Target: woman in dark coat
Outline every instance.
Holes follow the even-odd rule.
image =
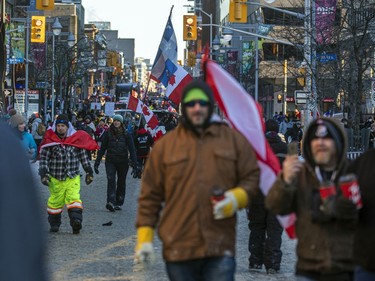
[[[113,213],[116,210],[121,210],[121,206],[124,204],[126,189],[126,178],[128,171],[130,165],[136,168],[136,162],[137,162],[133,139],[131,135],[126,130],[123,124],[123,118],[120,114],[113,117],[113,122],[110,127],[109,130],[104,133],[100,150],[99,150],[97,158],[95,162],[94,169],[95,173],[99,174],[99,166],[101,160],[106,151],[106,156],[105,165],[107,177],[107,201],[106,208]],[[130,155],[130,162],[129,159],[129,153]],[[115,180],[117,175],[117,181]]]

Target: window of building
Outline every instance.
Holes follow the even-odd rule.
[[[299,19],[295,16],[289,15],[272,9],[264,8],[263,9],[264,22],[267,24],[277,25],[288,26],[302,26],[304,25],[304,21],[303,19]],[[303,7],[299,7],[297,8],[283,8],[281,9],[291,11],[297,13],[304,14],[304,9]]]
[[[302,61],[303,59],[303,54],[296,47],[292,46],[275,43],[263,43],[263,59],[267,61],[281,61],[287,59],[287,60],[291,60]]]

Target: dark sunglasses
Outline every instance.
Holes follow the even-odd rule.
[[[197,103],[201,106],[208,106],[209,104],[209,102],[201,100],[195,100],[188,102],[184,103],[184,106],[189,107],[194,107]]]

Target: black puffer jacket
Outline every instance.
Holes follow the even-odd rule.
[[[133,139],[131,135],[127,133],[125,129],[121,126],[119,129],[115,128],[112,124],[109,130],[104,133],[103,136],[101,147],[99,151],[96,163],[100,163],[101,160],[105,152],[107,151],[106,157],[106,161],[115,163],[128,162],[129,160],[129,153],[132,163],[136,163],[136,156]]]
[[[374,161],[375,157],[375,150],[373,149],[367,151],[360,157],[355,160],[351,165],[349,171],[353,172],[357,175],[362,198],[363,206],[359,213],[359,223],[356,229],[354,249],[354,255],[356,263],[370,271],[375,272],[375,194],[375,179],[374,175],[375,171]]]
[[[277,133],[273,131],[270,131],[266,133],[266,138],[272,149],[278,158],[281,164],[282,162],[285,158],[287,151],[287,144],[284,142],[282,140],[278,134],[279,133]]]

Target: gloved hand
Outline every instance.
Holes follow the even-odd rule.
[[[137,177],[134,169],[132,169],[131,174],[133,178],[136,178]]]
[[[340,220],[350,221],[354,221],[358,219],[358,211],[356,205],[349,199],[342,196],[341,196],[337,198],[335,206],[335,210],[336,218]]]
[[[213,207],[213,211],[214,219],[218,220],[221,219],[232,217],[237,210],[246,207],[248,202],[248,196],[245,190],[240,187],[236,187],[225,192],[223,200],[217,201],[212,201]]]
[[[94,170],[96,174],[99,174],[99,168],[98,170],[99,166],[99,163],[95,163],[94,166]]]
[[[133,166],[131,173],[131,174],[133,177],[134,178],[141,178],[141,170],[139,166],[138,165],[134,165],[136,166]]]
[[[87,185],[88,185],[92,183],[94,176],[93,178],[93,174],[87,173],[86,176],[85,181]]]
[[[49,186],[50,179],[48,175],[44,175],[46,176],[42,176],[41,179],[42,184],[46,186]]]
[[[153,240],[154,233],[154,229],[152,227],[146,226],[142,226],[144,227],[139,227],[137,230],[137,244],[135,250],[135,257],[134,262],[137,263],[142,263],[152,261],[154,258],[154,252],[152,240]]]

